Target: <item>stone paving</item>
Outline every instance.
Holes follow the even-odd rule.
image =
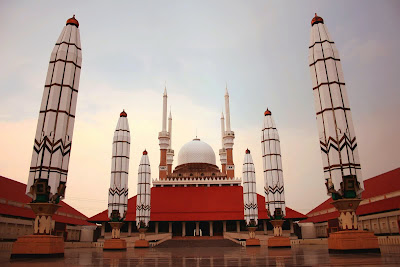
[[[140,249],[128,248],[127,251],[117,252],[119,251],[105,252],[100,248],[65,249],[65,258],[55,259],[21,259],[9,261],[10,251],[0,251],[0,266],[38,266],[42,267],[51,266],[53,267],[58,266],[269,266],[380,266],[400,266],[400,246],[381,246],[382,254],[372,254],[368,253],[358,254],[347,254],[333,255],[328,253],[327,246],[321,245],[298,245],[288,249],[269,249],[266,247],[197,247],[175,248],[162,248]]]

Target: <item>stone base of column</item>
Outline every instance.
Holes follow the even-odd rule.
[[[328,239],[328,248],[330,253],[344,253],[365,252],[369,252],[380,253],[379,243],[378,242],[378,238],[371,232],[360,230],[345,230],[347,231],[342,231],[331,233]]]
[[[140,240],[142,239],[135,241],[134,247],[137,248],[149,248],[149,242],[146,240]]]
[[[271,248],[291,248],[291,243],[289,237],[277,236],[275,236],[268,239],[268,247]]]
[[[246,246],[260,246],[260,240],[256,238],[250,238],[246,240]]]
[[[109,239],[105,240],[103,248],[103,250],[126,250],[127,248],[126,242],[124,239],[116,238],[114,239]]]
[[[44,235],[30,235],[26,236],[20,237],[13,243],[12,249],[11,258],[27,258],[64,257],[64,242],[62,236]]]

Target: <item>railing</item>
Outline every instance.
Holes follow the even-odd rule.
[[[231,240],[231,241],[241,245],[241,246],[245,247],[246,245],[246,241],[240,241],[230,236],[229,233],[225,232],[223,236],[226,239]]]
[[[155,242],[149,242],[150,247],[154,247],[168,240],[172,239],[172,233],[168,233],[170,234],[166,236],[160,240],[159,240]]]

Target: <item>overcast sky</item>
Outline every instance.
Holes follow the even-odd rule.
[[[65,201],[86,215],[91,216],[107,208],[107,193],[110,181],[112,137],[121,111],[126,109],[131,131],[131,152],[129,186],[129,197],[136,195],[137,171],[142,151],[146,148],[149,153],[153,179],[158,177],[159,149],[157,136],[161,129],[162,95],[165,81],[173,117],[173,148],[175,152],[174,167],[181,146],[195,137],[196,129],[199,137],[213,147],[219,166],[220,130],[220,117],[224,102],[224,90],[227,82],[230,95],[231,124],[236,136],[234,148],[235,175],[240,178],[245,149],[250,148],[255,163],[258,193],[263,195],[264,182],[260,140],[263,114],[267,107],[271,110],[280,135],[287,206],[305,214],[327,198],[324,182],[312,90],[307,57],[312,18],[315,12],[322,17],[339,50],[352,111],[364,178],[369,178],[400,166],[399,80],[400,68],[400,1],[286,1],[282,3],[266,1],[129,1],[125,2],[75,1],[0,1],[0,33],[1,37],[0,64],[0,175],[25,183],[27,181],[36,126],[50,54],[66,20],[75,14],[80,24],[83,59],[75,126]]]

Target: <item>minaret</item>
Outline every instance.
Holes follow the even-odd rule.
[[[333,199],[332,205],[339,211],[339,232],[331,233],[328,239],[328,245],[329,251],[355,251],[364,250],[380,252],[378,241],[373,232],[358,230],[358,221],[356,210],[361,201],[361,194],[363,190],[363,182],[357,144],[343,72],[338,51],[324,23],[323,19],[316,14],[311,23],[311,32],[309,50],[309,65],[312,82],[321,153],[322,157],[324,176],[327,192]],[[351,244],[346,240],[352,240]]]
[[[128,203],[128,179],[129,167],[130,145],[130,135],[129,126],[127,118],[127,113],[123,110],[120,115],[115,131],[113,140],[112,151],[111,179],[108,197],[108,216],[110,220],[109,223],[112,229],[112,239],[105,240],[103,250],[112,250],[117,249],[122,250],[126,250],[126,241],[120,238],[120,230],[126,215]]]
[[[168,121],[168,126],[169,142],[169,146],[167,150],[167,171],[168,169],[167,173],[168,175],[172,173],[172,167],[174,154],[174,150],[172,148],[172,115],[170,110]]]
[[[166,179],[168,170],[167,165],[167,150],[169,146],[170,138],[169,139],[169,134],[167,131],[167,93],[166,88],[165,88],[163,96],[163,105],[162,126],[162,130],[159,134],[158,140],[159,138],[160,154],[159,176],[159,179]]]
[[[108,216],[111,221],[116,222],[123,221],[127,210],[128,196],[128,178],[129,168],[130,146],[130,131],[126,112],[122,111],[116,127],[113,140],[112,151],[111,179],[108,198]]]
[[[348,198],[360,198],[363,190],[363,182],[362,177],[356,137],[355,135],[346,87],[344,80],[341,62],[335,44],[329,34],[322,18],[315,15],[311,23],[312,26],[309,50],[309,64],[312,81],[315,108],[320,141],[320,145],[324,171],[324,177],[326,184],[328,193],[335,200],[343,197]],[[347,190],[350,185],[353,189]]]
[[[13,245],[11,257],[64,256],[64,243],[61,237],[50,235],[54,229],[54,224],[52,216],[60,206],[58,204],[65,196],[66,185],[73,133],[82,61],[82,56],[79,27],[79,23],[74,16],[67,20],[51,54],[40,109],[30,167],[29,176],[25,193],[33,200],[29,204],[36,216],[34,224],[33,235],[27,237],[21,236]]]
[[[227,164],[226,167],[227,178],[234,178],[234,171],[233,154],[233,150],[234,140],[235,136],[233,131],[231,131],[230,117],[229,100],[229,96],[227,88],[226,87],[225,99],[225,103],[226,123],[226,130],[223,138],[226,151]]]
[[[243,187],[244,209],[244,218],[246,222],[246,225],[251,226],[257,226],[258,222],[258,209],[256,187],[256,182],[255,169],[252,157],[248,148],[245,153],[246,153],[244,159],[242,175],[243,173]]]
[[[226,175],[226,171],[227,155],[224,143],[225,129],[225,124],[224,115],[222,111],[221,116],[221,147],[222,147],[219,151],[220,159],[221,161],[222,173]]]
[[[151,207],[151,190],[150,186],[151,178],[151,171],[148,153],[146,150],[144,150],[140,163],[138,171],[138,184],[137,188],[136,211],[136,225],[140,233],[139,238],[135,243],[135,247],[149,247],[149,243],[145,239],[145,233],[149,226]]]
[[[266,208],[269,212],[269,216],[278,220],[282,219],[285,215],[285,206],[284,185],[282,167],[280,144],[279,135],[270,111],[267,109],[264,114],[264,120],[262,132],[262,151],[265,183],[264,190],[266,197]]]

